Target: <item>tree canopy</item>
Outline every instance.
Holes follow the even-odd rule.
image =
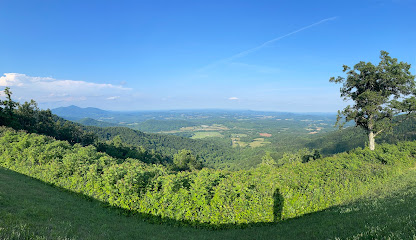
[[[381,61],[377,66],[369,62],[360,61],[352,69],[348,66],[344,65],[342,71],[346,73],[347,77],[331,77],[329,81],[344,84],[340,89],[341,95],[346,101],[350,100],[354,101],[353,106],[349,105],[341,111],[338,111],[337,125],[341,127],[350,120],[354,120],[357,126],[361,127],[367,131],[369,139],[369,146],[371,150],[375,150],[375,143],[374,138],[382,132],[391,130],[394,124],[392,120],[394,116],[405,113],[409,116],[416,111],[416,103],[415,92],[416,94],[415,76],[411,74],[410,69],[411,65],[404,62],[400,62],[395,58],[390,57],[388,52],[381,50],[380,57]]]

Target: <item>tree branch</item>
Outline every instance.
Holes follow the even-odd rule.
[[[383,129],[374,134],[374,138],[379,134],[385,130]]]

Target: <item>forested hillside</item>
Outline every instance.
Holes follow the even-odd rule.
[[[80,125],[89,126],[106,127],[112,127],[119,126],[118,124],[112,123],[101,121],[96,120],[91,118],[83,118],[81,119],[76,121],[76,122],[82,124]]]
[[[124,127],[112,127],[102,128],[90,126],[84,128],[86,131],[94,133],[102,141],[110,140],[119,135],[124,143],[136,146],[141,146],[147,149],[152,149],[165,155],[172,156],[180,150],[183,149],[191,150],[196,155],[200,156],[205,163],[213,166],[217,163],[226,162],[231,162],[235,161],[235,156],[233,156],[234,150],[230,147],[231,143],[226,146],[222,146],[212,142],[201,140],[195,140],[182,137],[163,134],[153,134],[145,133]]]

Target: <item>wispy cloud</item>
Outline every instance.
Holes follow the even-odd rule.
[[[230,62],[232,63],[227,63],[231,66],[238,67],[246,69],[257,72],[258,73],[262,73],[266,74],[271,73],[275,73],[280,72],[280,69],[273,67],[264,66],[258,65],[249,64],[238,62]]]
[[[112,97],[108,97],[107,100],[115,100],[120,98],[120,96],[110,96]]]
[[[329,21],[335,20],[338,17],[330,17],[332,18],[327,18],[314,23],[296,30],[276,38],[270,40],[265,42],[262,44],[253,48],[246,50],[227,58],[223,59],[220,60],[206,66],[202,67],[199,71],[204,71],[212,68],[217,66],[221,64],[227,63],[239,58],[240,58],[249,54],[260,50],[265,47],[274,43],[282,39],[290,36],[305,30]]]
[[[235,97],[231,97],[227,99],[231,100],[239,100],[239,98]]]

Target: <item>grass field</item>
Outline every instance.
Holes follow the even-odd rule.
[[[249,143],[250,147],[254,148],[255,147],[259,147],[269,143],[271,143],[264,140],[266,139],[262,138],[255,138],[253,142]]]
[[[197,229],[189,227],[181,227],[153,224],[143,221],[140,217],[123,215],[123,211],[107,207],[98,201],[89,200],[79,195],[65,191],[17,173],[0,168],[0,239],[416,239],[416,210],[414,206],[416,202],[416,171],[412,170],[373,191],[373,195],[356,202],[275,224],[261,224],[242,229],[217,230]]]
[[[200,139],[208,137],[223,137],[223,135],[219,132],[194,132],[194,135],[190,138],[195,139]]]

